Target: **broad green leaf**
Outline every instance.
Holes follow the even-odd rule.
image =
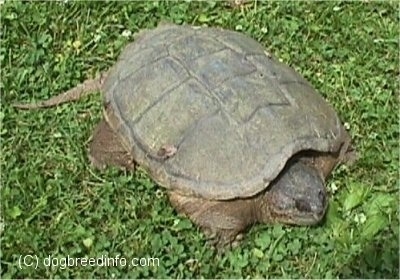
[[[362,204],[364,201],[366,197],[369,192],[370,188],[368,188],[362,185],[362,184],[355,183],[351,185],[349,192],[343,204],[344,211],[349,211]]]
[[[294,239],[293,241],[288,243],[287,245],[287,249],[291,251],[293,253],[291,254],[297,255],[301,248],[301,244],[298,238]]]
[[[177,220],[177,222],[174,222],[174,229],[178,231],[181,230],[188,229],[192,228],[192,222],[191,224],[190,220],[186,219],[181,219],[183,220]]]
[[[328,210],[326,216],[326,220],[328,225],[332,225],[337,224],[341,222],[341,215],[339,211],[339,207],[337,202],[336,201],[332,201],[329,205]]]
[[[383,214],[379,215],[375,215],[367,219],[367,220],[363,225],[361,228],[361,236],[366,239],[369,240],[373,238],[376,234],[388,225],[388,221],[387,217]]]
[[[266,232],[261,232],[255,240],[255,244],[260,248],[262,249],[267,248],[270,246],[271,242],[271,238],[270,233]]]
[[[12,219],[15,219],[21,215],[22,213],[21,209],[17,206],[14,206],[10,209],[9,214]]]
[[[385,193],[378,193],[371,199],[372,201],[366,206],[367,216],[371,215],[375,215],[383,212],[389,207],[393,204],[395,204],[395,200],[399,198],[394,195],[393,195]]]
[[[257,248],[253,248],[253,255],[258,258],[260,259],[264,257],[264,254],[262,250],[261,252],[261,250]]]
[[[210,21],[210,20],[209,16],[205,14],[201,14],[200,16],[199,14],[198,21],[201,23],[205,23]]]
[[[90,237],[87,238],[82,241],[84,246],[89,249],[93,244],[93,239]]]

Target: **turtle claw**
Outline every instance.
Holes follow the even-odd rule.
[[[203,231],[206,237],[206,243],[213,247],[219,247],[216,245],[218,245],[220,238],[218,232],[211,229],[207,229]]]
[[[204,230],[204,234],[206,235],[206,243],[212,247],[214,247],[220,252],[224,251],[226,249],[233,248],[237,247],[240,243],[244,236],[243,234],[238,234],[234,231],[228,230],[222,230],[216,229],[208,228]]]
[[[236,236],[232,243],[231,244],[231,248],[235,248],[239,246],[241,242],[244,238],[244,234],[242,233],[241,233],[237,235]]]
[[[242,233],[240,233],[236,235],[235,240],[236,241],[240,242],[241,241],[244,239],[244,234]]]

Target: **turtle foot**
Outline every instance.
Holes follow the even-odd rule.
[[[119,141],[117,136],[115,134],[111,129],[105,120],[103,118],[98,124],[94,130],[91,141],[89,145],[89,160],[93,166],[99,169],[104,169],[105,167],[110,165],[127,169],[128,170],[134,170],[134,164],[133,160],[128,151],[125,150],[123,146]]]
[[[216,248],[219,252],[222,252],[226,250],[226,249],[230,249],[235,248],[239,246],[244,237],[244,234],[239,233],[239,234],[235,231],[223,230],[212,228],[203,228],[203,231],[206,237],[207,243],[209,245]]]
[[[186,215],[203,230],[207,237],[208,243],[220,250],[223,248],[231,248],[237,246],[243,237],[242,232],[256,221],[253,210],[254,206],[254,201],[250,199],[238,199],[227,201],[210,200],[202,198],[182,195],[176,192],[170,192],[170,201],[177,211]]]

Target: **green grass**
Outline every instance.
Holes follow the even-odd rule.
[[[273,278],[395,278],[399,277],[399,121],[399,92],[398,5],[393,2],[251,2],[246,6],[235,9],[220,2],[205,3],[188,1],[107,3],[103,2],[59,3],[26,3],[6,1],[1,7],[1,130],[1,278],[94,277],[139,278],[213,278],[264,277]],[[329,180],[330,206],[325,222],[318,227],[295,227],[260,225],[253,227],[239,247],[220,254],[205,245],[205,237],[188,219],[176,214],[168,202],[165,192],[151,181],[143,172],[126,173],[110,168],[103,172],[90,168],[85,149],[92,130],[101,117],[101,95],[94,95],[81,101],[46,110],[20,111],[9,106],[13,102],[42,100],[68,89],[112,65],[123,48],[140,29],[153,27],[162,20],[180,23],[220,26],[248,34],[263,44],[266,48],[303,74],[337,110],[342,120],[348,125],[360,158],[353,166],[338,168]],[[43,262],[50,254],[51,258],[118,256],[128,259],[135,257],[158,257],[160,262],[157,267],[82,267],[44,266]],[[28,255],[38,256],[39,267],[19,266],[19,257]]]

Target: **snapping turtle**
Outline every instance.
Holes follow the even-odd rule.
[[[105,75],[88,81],[65,93],[38,104],[16,106],[24,108],[48,107],[79,98],[84,94],[99,89],[104,93],[104,118],[95,128],[89,148],[90,160],[95,166],[118,165],[132,170],[137,163],[145,168],[156,182],[168,190],[170,200],[178,212],[186,214],[220,245],[232,243],[243,230],[257,222],[266,223],[277,222],[301,225],[317,224],[323,217],[327,207],[325,180],[337,164],[347,161],[350,153],[350,139],[333,108],[318,94],[308,82],[292,69],[279,61],[270,54],[256,41],[240,33],[215,28],[180,26],[165,24],[154,29],[141,32],[134,42],[125,48],[113,68]]]

